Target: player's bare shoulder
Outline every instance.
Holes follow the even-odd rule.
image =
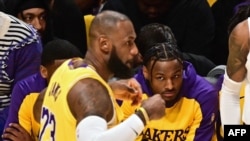
[[[229,39],[229,45],[232,44],[232,45],[228,47],[237,47],[235,48],[239,50],[243,50],[247,49],[248,50],[249,34],[248,20],[247,19],[237,24],[234,28],[230,34]]]
[[[112,117],[113,113],[113,109],[112,102],[107,89],[102,83],[95,79],[89,78],[84,78],[76,83],[71,89],[69,92],[68,96],[68,100],[69,106],[73,115],[77,118],[81,117],[85,117],[89,115],[97,115],[103,117],[108,120]]]

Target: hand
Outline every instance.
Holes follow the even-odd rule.
[[[165,102],[162,98],[160,94],[156,94],[151,97],[150,97],[146,100],[142,101],[142,102],[141,106],[145,109],[149,117],[149,120],[154,120],[159,119],[165,115]]]
[[[137,81],[136,79],[132,78],[130,79],[124,79],[110,82],[109,84],[113,91],[115,98],[119,100],[128,100],[132,101],[132,105],[136,105],[140,103],[142,99],[142,90],[140,85]]]
[[[2,137],[4,140],[19,141],[35,141],[35,139],[31,137],[31,136],[23,127],[16,123],[12,123],[9,125],[10,126],[5,129],[3,134]]]

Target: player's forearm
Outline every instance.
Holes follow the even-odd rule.
[[[110,129],[107,128],[107,122],[102,118],[95,116],[90,116],[82,120],[78,125],[76,130],[77,136],[77,141],[101,141],[99,140],[106,141],[134,141],[139,134],[141,133],[144,128],[144,125],[142,121],[139,116],[138,116],[134,114],[118,125]]]

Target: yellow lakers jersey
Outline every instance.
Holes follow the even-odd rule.
[[[39,122],[36,121],[34,117],[33,110],[33,105],[34,105],[36,100],[39,95],[39,93],[32,93],[28,95],[27,95],[23,101],[21,105],[18,113],[19,123],[24,129],[26,129],[31,136],[33,136],[36,141],[38,140],[39,130],[40,126]]]
[[[113,102],[115,117],[112,122],[108,122],[108,126],[111,127],[115,125],[121,121],[122,117],[122,112],[120,108],[114,99],[112,91],[107,82],[103,80],[95,70],[94,68],[88,65],[83,65],[82,67],[74,68],[71,64],[74,59],[70,59],[66,61],[56,70],[51,78],[50,82],[46,91],[42,108],[42,113],[40,123],[41,125],[39,137],[39,140],[44,141],[52,140],[55,141],[76,141],[76,132],[75,134],[77,124],[76,120],[72,114],[68,106],[67,99],[67,95],[70,90],[79,80],[87,78],[91,78],[96,80],[103,84],[107,89]]]
[[[155,141],[183,141],[181,140],[189,141],[193,141],[195,137],[196,133],[196,129],[200,126],[200,123],[202,119],[202,114],[200,108],[199,103],[197,102],[193,99],[189,99],[185,97],[183,97],[173,106],[169,108],[165,108],[165,111],[166,115],[160,119],[159,120],[155,120],[149,121],[149,122],[145,127],[142,133],[137,137],[136,141],[150,140]],[[139,106],[131,106],[131,102],[127,101],[123,101],[121,107],[124,113],[124,118],[126,119],[127,118],[137,110]],[[216,135],[215,132],[211,140],[212,141],[216,141]],[[147,99],[149,97],[145,94],[143,94],[143,99]],[[215,124],[213,122],[213,117],[211,117],[211,124]]]

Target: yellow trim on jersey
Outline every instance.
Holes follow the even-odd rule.
[[[208,2],[210,7],[214,6],[212,5],[218,0],[207,0],[207,2]]]

